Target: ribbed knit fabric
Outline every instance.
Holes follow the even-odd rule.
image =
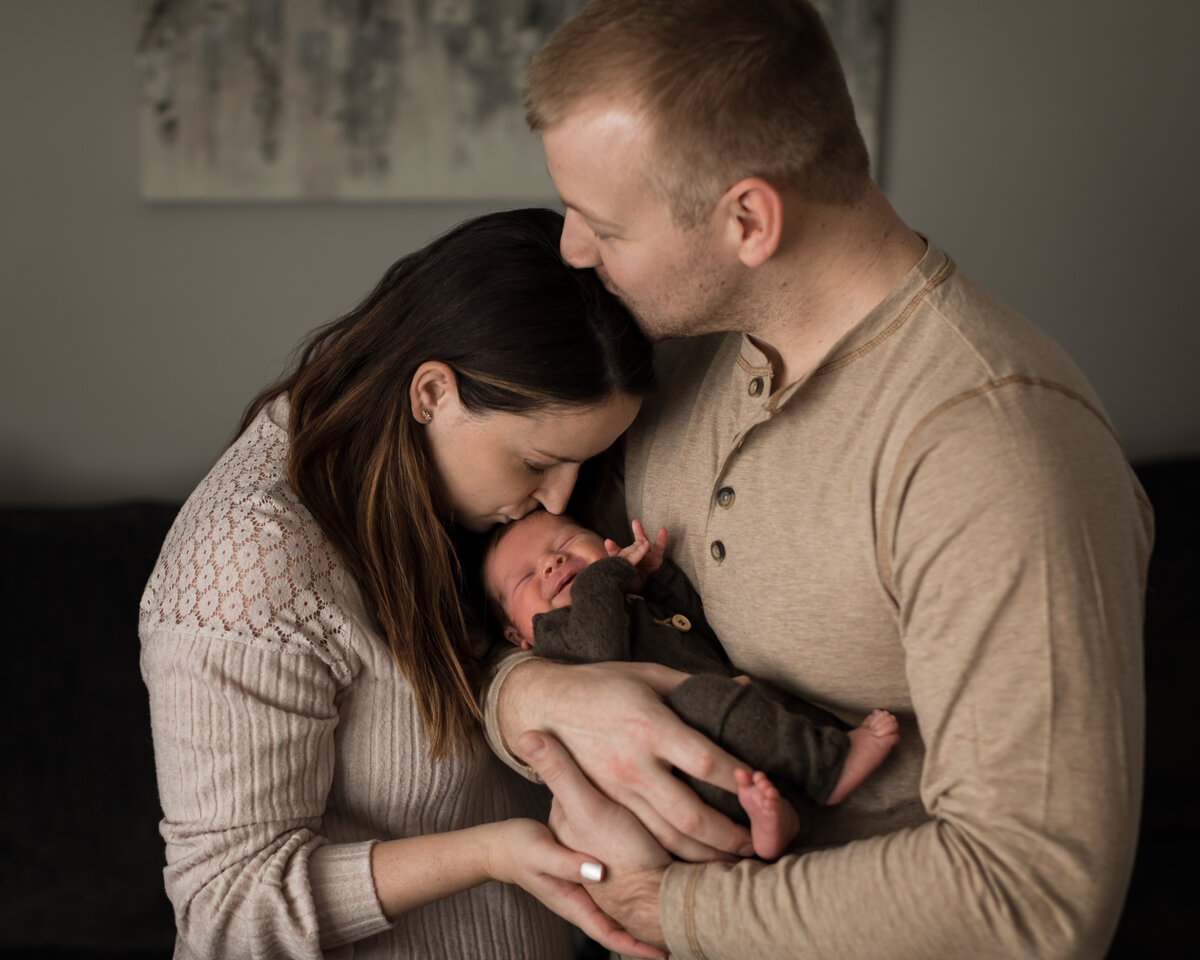
[[[562,958],[571,956],[571,928],[518,888],[493,882],[431,904],[389,924],[381,912],[369,871],[370,846],[378,840],[448,831],[515,816],[543,817],[544,794],[503,767],[485,748],[432,764],[413,697],[366,614],[357,587],[285,479],[287,404],[279,400],[232,446],[187,501],[167,538],[141,604],[142,672],[149,691],[167,863],[165,879],[179,929],[175,957],[286,958]]]

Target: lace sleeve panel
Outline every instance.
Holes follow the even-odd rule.
[[[185,504],[170,531],[142,599],[139,621],[142,632],[168,630],[223,636],[234,641],[280,647],[290,652],[316,654],[343,683],[349,680],[353,621],[362,616],[362,605],[356,588],[333,548],[287,482],[284,470],[287,446],[286,431],[264,412],[221,458]]]

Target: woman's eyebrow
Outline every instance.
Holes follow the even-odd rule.
[[[533,448],[532,452],[544,458],[562,463],[583,463],[581,459],[572,457],[559,455],[546,451],[537,448]]]

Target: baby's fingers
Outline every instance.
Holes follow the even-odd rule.
[[[632,565],[636,567],[641,560],[646,556],[650,548],[650,543],[643,538],[636,541],[627,547],[619,551],[619,555],[625,558]]]

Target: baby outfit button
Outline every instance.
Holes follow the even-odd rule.
[[[723,544],[720,540],[715,540],[711,543],[710,552],[713,558],[719,562],[723,560],[725,556],[725,548]]]
[[[735,496],[733,488],[727,486],[720,489],[717,493],[716,497],[718,504],[722,507],[727,509],[732,506]]]
[[[764,384],[762,377],[754,377],[749,383],[748,390],[750,397],[757,397],[762,393]]]
[[[681,614],[677,614],[671,617],[671,623],[678,631],[685,632],[690,630],[691,624],[689,619],[685,616]]]

